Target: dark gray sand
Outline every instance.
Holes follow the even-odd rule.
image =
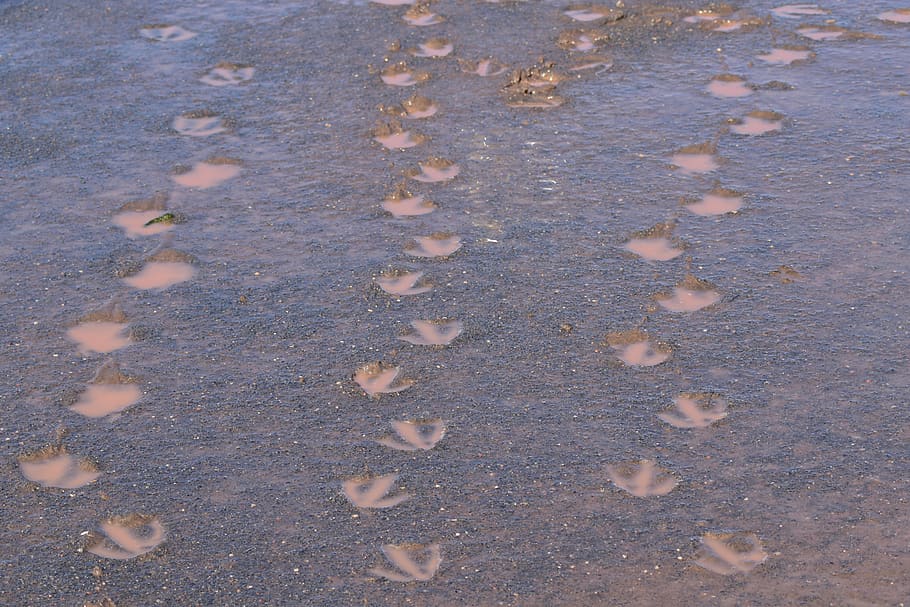
[[[0,4],[0,371],[5,379],[0,400],[0,605],[115,605],[903,605],[910,593],[908,350],[910,26],[876,18],[901,4],[827,2],[828,14],[772,14],[779,4],[752,0],[727,8],[686,2],[662,9],[641,1],[589,19],[590,5],[440,0],[409,16],[443,22],[419,27],[401,19],[408,9],[360,2],[7,2]],[[720,299],[692,312],[667,310],[654,297],[686,284],[708,284]],[[690,206],[714,191],[743,196],[737,213]],[[394,218],[382,205],[407,191],[434,204]],[[434,116],[411,119],[400,105],[415,93],[436,102]],[[410,129],[415,146],[391,150],[372,138]],[[643,236],[650,253],[682,250],[668,261],[648,261],[626,247]],[[773,116],[781,128],[761,134],[743,133],[748,117]],[[390,296],[376,280],[413,272],[394,288],[423,292]],[[115,412],[94,418],[78,412],[95,398],[126,399],[91,405]],[[732,96],[707,89],[713,82],[739,86]],[[404,423],[408,420],[432,420],[425,432]]]

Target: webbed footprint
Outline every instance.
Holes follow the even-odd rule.
[[[416,320],[411,322],[414,332],[399,337],[399,339],[415,345],[442,346],[449,344],[461,334],[463,330],[463,324],[458,321],[454,321],[438,320],[434,321],[422,320]]]
[[[658,414],[659,419],[677,428],[705,428],[727,416],[727,402],[718,395],[709,393],[682,393],[673,399],[675,410]]]
[[[159,251],[148,258],[142,268],[138,273],[123,278],[124,283],[132,287],[142,290],[155,290],[164,289],[191,279],[196,273],[192,257],[174,249],[166,248]]]
[[[91,381],[75,403],[71,405],[69,409],[86,417],[93,418],[98,418],[122,411],[134,404],[141,398],[142,392],[135,379],[121,373],[119,366],[113,360],[108,360],[100,367]]]
[[[795,45],[796,46],[784,46],[776,47],[767,53],[758,55],[757,58],[771,65],[776,65],[783,66],[806,62],[815,58],[816,54],[807,47]]]
[[[398,582],[428,581],[435,575],[442,561],[440,544],[421,545],[416,544],[392,545],[388,544],[382,546],[382,551],[386,557],[399,571],[395,571],[382,567],[376,567],[368,570],[374,575]]]
[[[396,149],[401,150],[417,146],[426,141],[426,137],[411,130],[404,129],[398,121],[391,121],[391,122],[380,125],[373,129],[371,135],[375,141],[379,143],[387,149]]]
[[[777,7],[771,9],[772,14],[779,17],[788,18],[798,18],[806,16],[810,16],[825,15],[831,12],[813,4],[793,4],[791,5],[785,5]]]
[[[141,36],[150,40],[160,42],[175,42],[184,41],[195,37],[197,33],[176,25],[157,24],[144,26],[139,30]]]
[[[910,8],[898,8],[888,11],[886,11],[877,15],[878,19],[887,23],[898,24],[906,24],[910,23]]]
[[[123,229],[128,238],[133,238],[163,233],[171,230],[178,221],[178,216],[167,211],[168,196],[164,194],[157,194],[152,198],[133,201],[124,204],[112,220],[114,224]]]
[[[204,137],[225,132],[228,130],[220,116],[212,112],[203,110],[197,111],[187,112],[176,117],[172,124],[174,130],[183,135],[195,137]]]
[[[387,496],[400,475],[393,473],[376,477],[358,477],[347,480],[343,484],[343,490],[346,496],[353,505],[359,508],[389,508],[397,505],[410,498],[410,494],[402,493],[392,496]]]
[[[413,380],[399,380],[400,368],[380,363],[369,363],[358,368],[353,377],[354,381],[361,387],[366,394],[372,397],[387,393],[394,393],[402,391],[412,386],[414,382]]]
[[[224,182],[233,178],[240,174],[242,162],[236,159],[223,157],[214,157],[202,162],[196,163],[191,170],[178,170],[171,179],[182,186],[199,189],[207,189],[218,186]]]
[[[755,533],[707,533],[701,539],[701,555],[695,560],[695,564],[709,571],[723,575],[730,575],[738,573],[747,573],[766,560],[768,555],[763,548],[760,540]]]
[[[652,341],[645,332],[637,330],[610,333],[607,337],[607,342],[622,362],[629,366],[637,366],[648,367],[658,365],[668,360],[672,354],[669,345]]]
[[[654,297],[663,308],[672,312],[693,312],[715,304],[720,300],[720,294],[711,283],[698,279],[692,275],[688,275],[673,289],[672,293],[661,293]]]
[[[678,483],[677,479],[668,471],[658,466],[652,460],[642,460],[638,462],[626,462],[608,466],[607,471],[613,483],[618,487],[636,497],[662,496],[668,493],[676,487]]]
[[[490,57],[476,61],[472,61],[459,58],[459,62],[461,69],[464,73],[472,74],[484,77],[500,75],[508,70],[508,66],[503,63],[496,60]]]
[[[732,123],[730,129],[732,133],[740,135],[757,136],[782,130],[783,124],[784,116],[776,112],[756,110],[750,112],[744,117]]]
[[[248,65],[223,62],[213,67],[199,80],[207,85],[220,87],[238,85],[251,80],[255,71],[254,67]]]
[[[444,17],[432,12],[427,1],[415,5],[404,13],[401,18],[410,25],[421,27],[439,24],[445,21]]]
[[[406,253],[413,256],[427,258],[445,258],[457,252],[462,246],[460,238],[456,235],[444,232],[442,233],[435,233],[425,237],[416,237],[413,242],[408,244],[405,248]]]
[[[448,56],[454,49],[454,45],[448,40],[444,38],[432,38],[423,43],[419,43],[417,47],[406,51],[413,56],[417,57],[432,58],[438,58]]]
[[[67,336],[78,344],[80,353],[85,354],[94,353],[109,353],[129,345],[132,341],[126,331],[128,327],[126,316],[118,304],[113,303],[83,317],[78,323],[67,331]]]
[[[18,457],[20,469],[24,477],[45,487],[72,489],[82,487],[95,481],[101,473],[93,463],[86,459],[78,459],[72,455],[62,446],[50,446],[36,452]]]
[[[399,296],[410,295],[414,295],[428,292],[432,290],[432,286],[421,281],[424,274],[423,272],[390,272],[382,275],[376,279],[377,284],[386,292],[390,294]]]
[[[716,188],[704,195],[700,201],[686,203],[685,208],[695,214],[701,216],[712,216],[738,212],[743,207],[744,195],[735,191],[722,188]]]
[[[633,233],[628,242],[624,245],[625,249],[644,259],[651,261],[670,261],[683,253],[684,248],[678,240],[671,238],[675,225],[671,222],[664,222],[656,225],[646,230]]]
[[[439,419],[430,419],[426,420],[415,420],[393,421],[392,426],[401,441],[393,437],[387,437],[377,440],[378,443],[391,448],[402,451],[428,450],[434,448],[439,441],[444,437],[446,430],[445,423]]]
[[[430,74],[424,71],[413,70],[406,65],[403,61],[398,63],[391,65],[382,70],[380,74],[381,80],[388,85],[405,87],[412,86],[430,79]]]
[[[85,550],[100,557],[122,560],[131,559],[149,552],[153,550],[163,542],[166,536],[165,526],[155,516],[133,514],[123,517],[115,517],[101,523],[102,536],[94,533],[90,534]]]
[[[420,169],[411,169],[405,174],[416,181],[427,183],[433,183],[449,181],[453,179],[460,173],[460,169],[459,165],[449,160],[437,157],[432,157],[425,161],[418,163]]]
[[[682,148],[671,157],[671,162],[681,170],[681,172],[688,174],[698,174],[711,172],[717,169],[720,165],[716,157],[716,148],[713,144],[707,143],[702,144],[696,144]]]
[[[743,77],[731,74],[722,74],[712,78],[707,87],[707,91],[714,96],[720,98],[738,98],[747,96],[753,94],[754,90]]]
[[[427,200],[421,195],[415,195],[408,191],[403,185],[399,185],[395,191],[386,196],[382,203],[382,208],[397,218],[424,215],[430,213],[436,209],[436,205],[431,201]]]

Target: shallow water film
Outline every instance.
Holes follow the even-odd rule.
[[[91,2],[11,0],[0,4],[0,260],[0,364],[4,380],[0,404],[0,605],[324,605],[328,606],[781,605],[895,606],[910,598],[909,300],[910,6],[900,0],[804,3],[597,2],[448,0],[162,1]]]

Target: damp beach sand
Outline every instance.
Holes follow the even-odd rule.
[[[0,240],[0,366],[4,379],[0,433],[0,605],[426,606],[723,605],[899,605],[910,597],[907,490],[910,369],[907,177],[907,4],[826,2],[771,12],[787,3],[625,2],[439,0],[419,2],[357,0],[91,3],[14,0],[0,4],[0,148],[3,236]]]

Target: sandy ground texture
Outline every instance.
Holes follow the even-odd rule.
[[[0,3],[0,394],[0,605],[259,605],[832,605],[858,607],[903,605],[910,593],[908,351],[910,28],[906,6],[887,1],[790,5],[753,0],[730,6],[628,1],[623,5],[438,0],[424,6],[360,1],[28,2]]]

